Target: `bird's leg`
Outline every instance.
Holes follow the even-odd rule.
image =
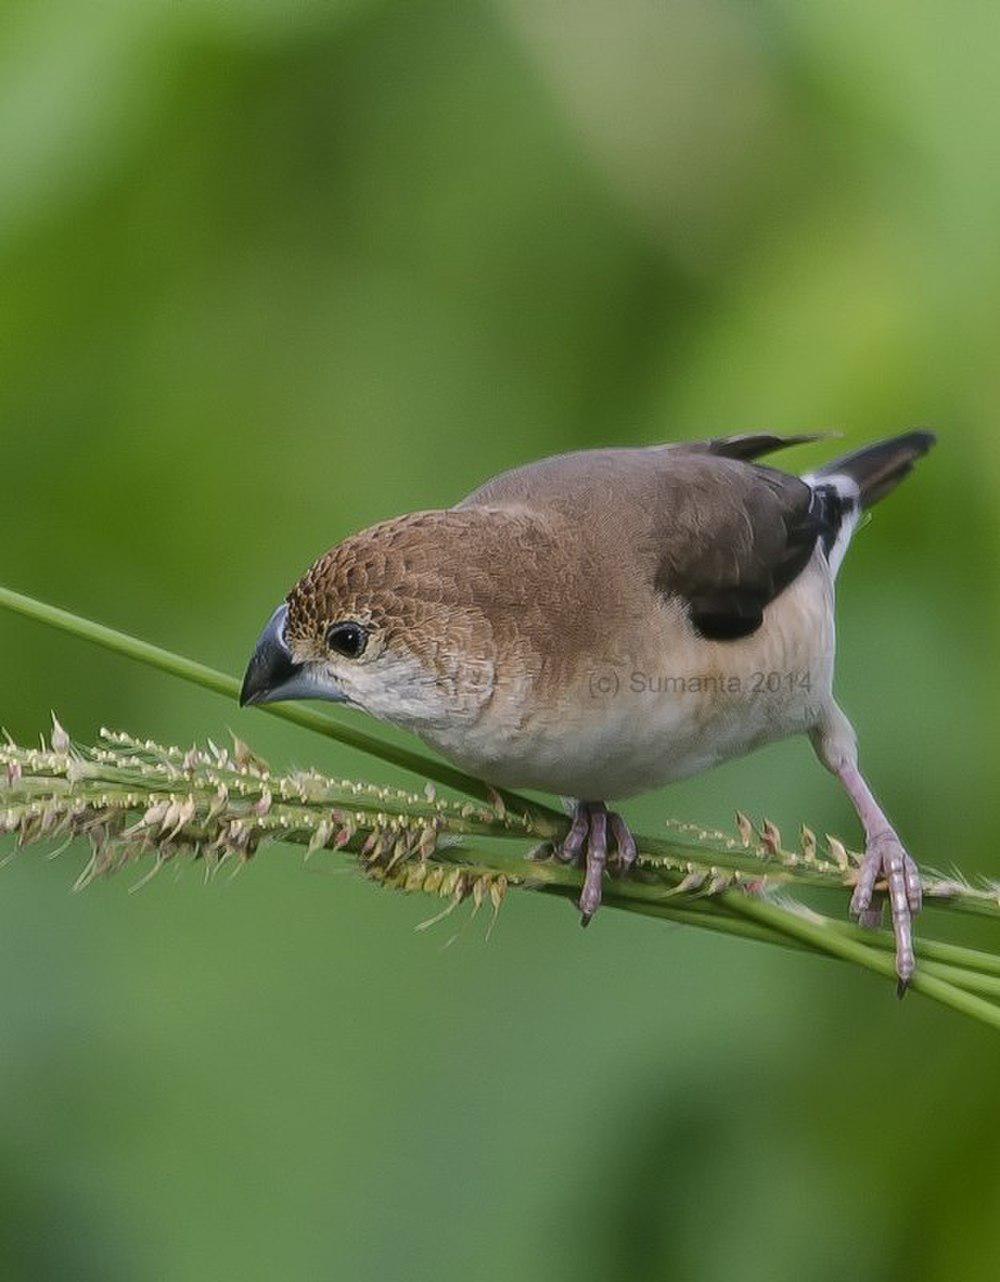
[[[608,829],[610,828],[615,847],[614,865],[617,872],[624,873],[634,864],[637,854],[635,841],[625,821],[616,812],[609,812],[603,802],[577,802],[569,831],[561,846],[556,849],[556,857],[565,862],[582,862],[586,870],[579,905],[584,925],[588,924],[601,903],[603,877],[608,861]]]
[[[856,765],[847,764],[837,772],[854,805],[865,831],[866,847],[849,909],[862,925],[876,927],[881,924],[882,904],[874,899],[876,883],[884,878],[887,889],[896,944],[896,969],[902,987],[907,984],[915,968],[913,945],[912,918],[922,907],[922,893],[918,869],[874,797]]]
[[[896,947],[896,968],[902,994],[915,969],[912,918],[921,910],[922,894],[918,870],[858,769],[856,742],[852,727],[839,708],[834,703],[825,710],[823,719],[811,735],[819,758],[838,777],[851,800],[864,828],[866,845],[849,910],[864,927],[879,927],[882,919],[882,900],[876,898],[878,881],[884,881],[890,903]]]

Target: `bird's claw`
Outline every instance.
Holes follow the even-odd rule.
[[[580,863],[586,871],[578,906],[581,913],[581,924],[587,926],[602,902],[603,877],[609,861],[608,846],[608,829],[613,840],[614,850],[611,860],[613,871],[619,874],[625,874],[635,862],[637,855],[636,843],[624,819],[617,813],[608,811],[605,805],[599,802],[579,802],[575,807],[569,832],[555,852],[556,858],[567,863]]]
[[[915,969],[912,920],[922,907],[922,892],[918,868],[895,833],[890,830],[870,838],[859,869],[850,907],[851,914],[865,928],[881,927],[883,905],[881,889],[877,891],[876,884],[883,881],[891,909],[893,930],[896,944],[896,969],[902,995]]]

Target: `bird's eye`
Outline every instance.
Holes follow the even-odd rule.
[[[326,636],[327,645],[330,650],[347,658],[357,658],[362,654],[367,644],[368,638],[366,630],[359,624],[352,622],[343,622],[332,625],[328,630]]]

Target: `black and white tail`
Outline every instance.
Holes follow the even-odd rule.
[[[834,461],[818,471],[803,478],[813,487],[817,501],[823,505],[825,519],[829,529],[826,545],[827,556],[833,573],[837,573],[851,538],[864,512],[891,492],[909,473],[918,459],[927,453],[936,441],[935,433],[919,429],[861,449]]]

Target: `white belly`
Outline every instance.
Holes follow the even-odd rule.
[[[531,788],[591,800],[620,799],[696,773],[772,741],[811,729],[831,700],[834,651],[833,586],[825,559],[818,553],[808,568],[766,611],[764,625],[750,637],[735,642],[711,642],[697,636],[678,609],[666,610],[641,647],[643,658],[604,658],[543,709],[531,706],[530,695],[516,708],[516,697],[495,700],[487,716],[458,733],[425,734],[429,742],[471,772],[502,786]]]

